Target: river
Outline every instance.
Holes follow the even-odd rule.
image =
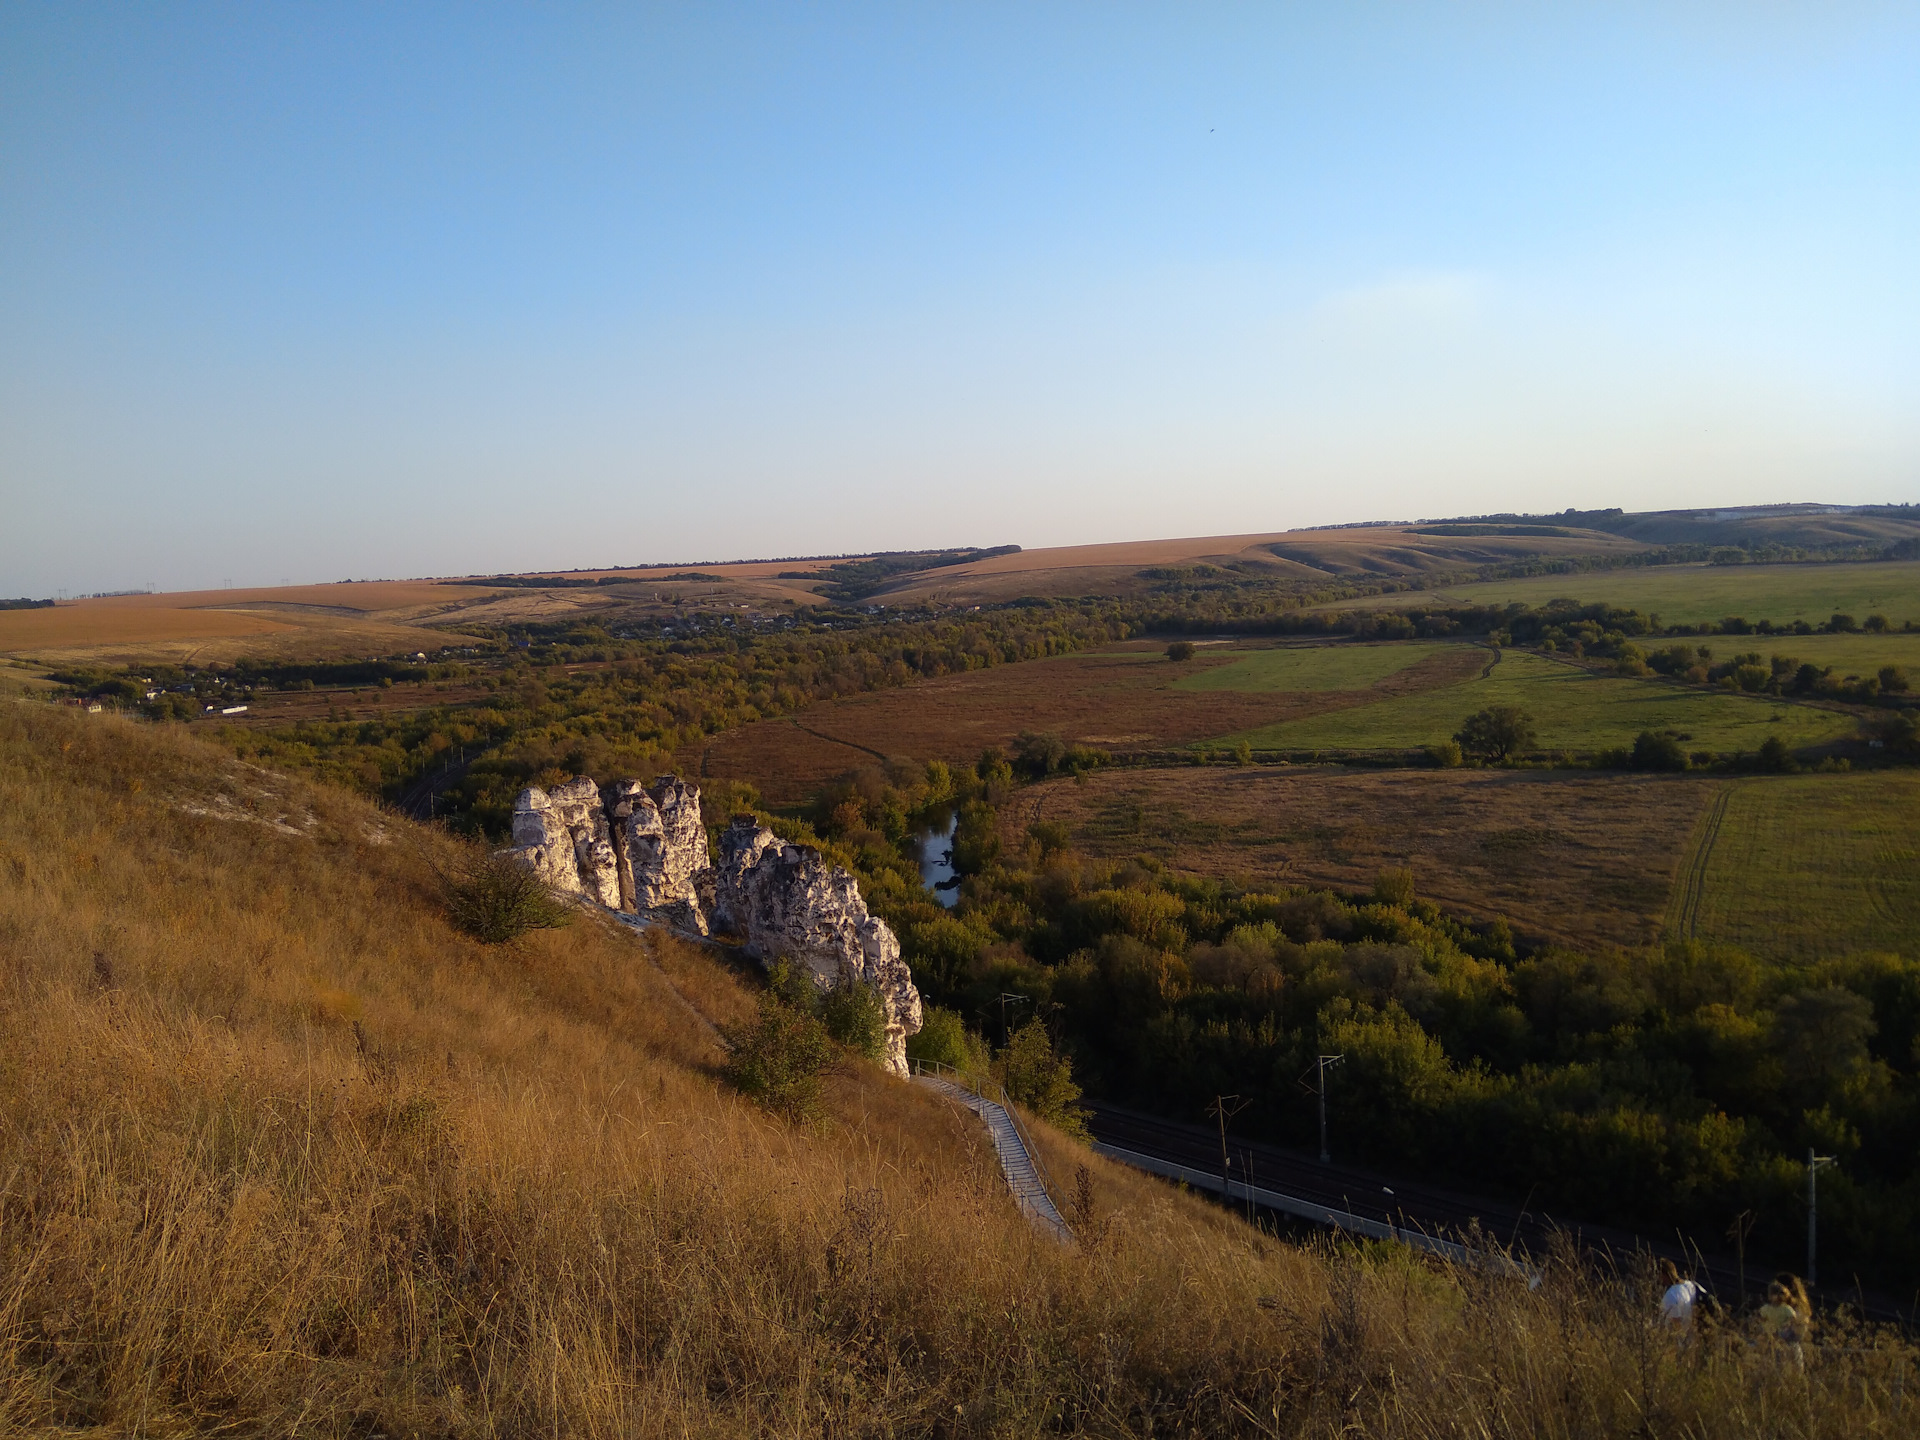
[[[953,864],[953,843],[957,820],[957,810],[951,810],[917,833],[916,839],[919,866],[923,884],[944,907],[951,908],[958,904],[960,881]]]

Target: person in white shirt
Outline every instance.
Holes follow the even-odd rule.
[[[1664,1288],[1659,1309],[1660,1323],[1682,1342],[1691,1335],[1694,1324],[1694,1307],[1702,1292],[1695,1281],[1681,1277],[1673,1261],[1662,1259],[1658,1267],[1659,1276]]]

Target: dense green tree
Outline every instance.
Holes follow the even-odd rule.
[[[1478,712],[1467,719],[1454,737],[1464,752],[1493,764],[1504,764],[1518,753],[1532,748],[1537,743],[1533,719],[1523,708],[1512,706],[1493,706]]]
[[[1634,769],[1656,771],[1679,771],[1687,769],[1689,764],[1688,754],[1678,739],[1670,733],[1643,731],[1637,735],[1631,754],[1630,763]]]

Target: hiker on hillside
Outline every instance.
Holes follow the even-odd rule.
[[[1762,1336],[1801,1368],[1805,1365],[1804,1344],[1809,1332],[1811,1320],[1811,1305],[1802,1282],[1791,1273],[1781,1272],[1768,1286],[1768,1303],[1761,1307],[1756,1318]]]

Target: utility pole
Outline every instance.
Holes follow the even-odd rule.
[[[1735,1218],[1729,1228],[1728,1234],[1736,1243],[1739,1270],[1740,1302],[1743,1308],[1747,1302],[1748,1294],[1744,1255],[1744,1242],[1758,1218],[1749,1210],[1743,1210]]]
[[[1835,1163],[1835,1156],[1817,1156],[1814,1147],[1809,1147],[1807,1154],[1807,1183],[1808,1215],[1806,1280],[1810,1288],[1817,1284],[1816,1253],[1817,1176],[1820,1170]]]
[[[1003,1036],[1002,1043],[1004,1050],[1010,1039],[1007,1015],[1008,1004],[1031,1003],[1030,998],[1022,994],[1003,992],[998,997]]]
[[[1218,1120],[1222,1157],[1223,1195],[1229,1204],[1231,1200],[1230,1177],[1230,1163],[1225,1139],[1227,1122],[1253,1102],[1237,1095],[1217,1095],[1207,1112]]]
[[[1317,1085],[1320,1140],[1320,1161],[1323,1165],[1331,1162],[1328,1141],[1328,1126],[1326,1102],[1327,1086],[1326,1072],[1330,1067],[1343,1061],[1344,1055],[1322,1055],[1317,1056]]]

